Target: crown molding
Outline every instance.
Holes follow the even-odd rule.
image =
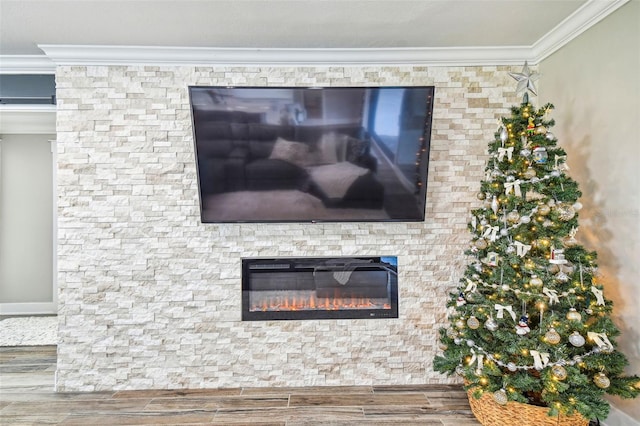
[[[531,48],[532,63],[538,63],[540,62],[567,44],[572,40],[596,24],[628,2],[630,0],[589,0],[582,6],[537,41]]]
[[[55,64],[51,59],[44,55],[0,55],[0,74],[55,74]]]
[[[0,134],[56,134],[56,105],[0,105]]]
[[[234,65],[257,66],[310,66],[422,65],[437,66],[459,66],[518,64],[529,57],[529,48],[525,47],[415,48],[317,48],[312,49],[250,48],[206,48],[184,47],[122,46],[51,45],[38,45],[56,65]]]
[[[38,46],[46,55],[24,55],[0,56],[0,73],[54,73],[57,65],[182,65],[223,66],[227,65],[258,66],[373,66],[395,65],[442,66],[475,66],[518,65],[527,60],[531,65],[536,65],[585,31],[628,2],[630,0],[588,0],[586,3],[531,46],[427,48],[316,48],[312,49],[250,48],[218,48],[88,45],[65,45],[43,44]]]

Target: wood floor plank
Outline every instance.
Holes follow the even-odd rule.
[[[311,386],[307,387],[249,387],[243,388],[241,394],[244,395],[267,395],[276,393],[280,395],[293,393],[298,394],[338,394],[347,393],[368,394],[373,393],[373,388],[370,386]]]
[[[220,423],[236,421],[244,421],[249,422],[268,419],[271,421],[282,421],[288,423],[298,421],[316,422],[316,424],[325,424],[325,422],[338,421],[360,421],[364,420],[364,414],[362,409],[358,407],[293,407],[289,408],[247,409],[221,409],[217,411],[214,421]]]
[[[342,394],[321,395],[315,394],[291,394],[290,407],[301,406],[360,406],[383,405],[394,405],[398,404],[405,405],[419,405],[428,404],[427,398],[421,393],[404,393],[400,394],[396,393],[382,394],[351,394],[346,393]]]
[[[182,425],[205,424],[211,424],[215,413],[210,411],[202,410],[203,411],[155,412],[120,412],[104,414],[72,414],[58,424],[62,426],[102,426],[107,425],[111,426],[122,425]]]
[[[288,397],[279,397],[263,396],[243,397],[221,397],[199,398],[162,398],[154,399],[146,406],[145,411],[159,411],[166,410],[170,411],[203,409],[210,410],[221,408],[260,408],[287,407],[289,402]]]
[[[186,389],[164,390],[145,390],[117,391],[112,397],[118,399],[123,398],[179,398],[227,396],[240,395],[242,390],[241,388],[221,388],[217,389]]]
[[[418,425],[435,426],[479,426],[471,413],[466,394],[460,385],[356,386],[282,387],[278,388],[250,387],[244,388],[151,390],[77,393],[57,393],[53,390],[56,358],[56,346],[46,347],[22,347],[0,348],[0,424],[19,425],[152,425],[309,426],[410,426]]]
[[[50,401],[24,402],[26,401],[14,402],[3,408],[0,413],[4,415],[17,415],[26,413],[43,414],[76,413],[91,413],[95,414],[102,413],[115,413],[125,411],[143,411],[150,401],[149,399],[134,399],[120,400],[106,399],[95,400],[91,399],[89,400],[68,400],[58,401],[54,400]]]
[[[22,426],[47,425],[58,425],[69,415],[65,413],[53,415],[52,414],[44,415],[34,415],[30,414],[10,415],[6,415],[0,414],[0,425]]]

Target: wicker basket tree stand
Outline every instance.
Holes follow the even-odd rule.
[[[556,416],[548,416],[548,407],[535,406],[514,401],[510,401],[504,405],[497,404],[490,393],[484,393],[480,398],[476,398],[472,395],[474,391],[468,390],[468,397],[472,412],[481,424],[485,426],[588,426],[589,421],[578,413],[576,413],[570,416],[561,414]]]

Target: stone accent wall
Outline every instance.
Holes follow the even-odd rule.
[[[437,351],[437,328],[445,324],[447,292],[457,282],[467,261],[463,253],[470,237],[466,227],[469,210],[479,204],[475,196],[485,169],[486,144],[498,127],[498,120],[517,99],[508,67],[319,67],[61,66],[57,71],[57,145],[59,329],[57,391],[77,391],[258,386],[352,385],[446,383],[452,380],[434,372],[431,363]],[[201,224],[188,92],[187,85],[311,86],[316,85],[436,85],[436,91],[425,223],[219,224]],[[348,256],[357,255],[398,255],[400,319],[241,322],[241,257]]]

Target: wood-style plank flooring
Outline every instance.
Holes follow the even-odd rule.
[[[128,391],[79,393],[57,393],[53,391],[56,357],[56,346],[0,347],[0,425],[206,425],[274,425],[282,426],[305,425],[433,425],[463,426],[479,425],[471,413],[466,395],[459,386],[426,385],[422,386],[372,386],[281,388],[254,388]]]

